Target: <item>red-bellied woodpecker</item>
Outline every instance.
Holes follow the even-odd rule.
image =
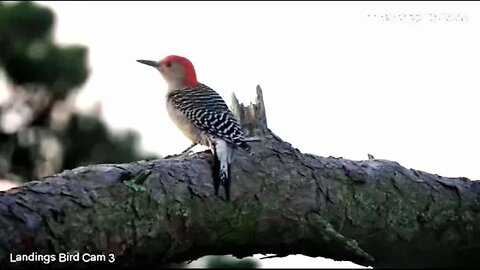
[[[192,145],[183,152],[188,151],[197,144],[208,146],[213,154],[213,173],[215,193],[218,197],[219,184],[224,184],[226,199],[230,200],[230,167],[233,157],[233,152],[237,147],[250,152],[250,148],[245,139],[240,124],[219,94],[206,85],[197,81],[196,71],[191,61],[184,57],[175,55],[170,55],[159,61],[141,60],[136,61],[157,68],[167,83],[166,105],[169,116],[186,137],[192,141]]]

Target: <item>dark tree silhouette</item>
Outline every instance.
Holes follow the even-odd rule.
[[[52,31],[55,21],[55,14],[49,9],[30,2],[8,3],[0,3],[0,65],[4,73],[2,77],[10,92],[10,98],[0,106],[0,178],[24,181],[34,179],[83,165],[103,163],[119,163],[158,157],[151,154],[147,155],[139,151],[139,135],[134,131],[112,132],[98,114],[82,114],[73,110],[73,103],[80,87],[87,81],[89,73],[87,47],[80,45],[58,46],[52,39]]]

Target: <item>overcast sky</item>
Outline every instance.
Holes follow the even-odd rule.
[[[164,155],[180,152],[190,144],[169,120],[164,105],[165,83],[158,72],[134,61],[138,59],[157,60],[170,54],[187,56],[196,66],[199,80],[217,90],[229,104],[233,91],[243,103],[253,101],[257,83],[263,88],[269,127],[278,135],[304,152],[357,160],[366,159],[369,152],[377,158],[394,160],[405,166],[445,176],[460,176],[480,180],[479,74],[480,56],[480,4],[476,2],[252,2],[40,2],[54,9],[57,16],[56,39],[64,44],[79,43],[88,46],[92,72],[79,98],[79,107],[85,108],[100,100],[103,105],[103,115],[112,127],[134,129],[141,133],[143,148]],[[266,267],[348,267],[354,264],[331,263],[327,260],[314,260],[313,264],[303,258],[299,261],[274,259],[262,261]]]

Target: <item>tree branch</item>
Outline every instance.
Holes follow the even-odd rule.
[[[90,254],[115,253],[118,265],[156,264],[185,261],[207,255],[233,254],[239,258],[259,253],[273,253],[281,255],[299,254],[351,261],[361,265],[384,266],[471,266],[479,264],[480,238],[479,183],[462,178],[447,178],[405,168],[394,162],[383,160],[352,161],[339,158],[327,158],[301,153],[290,145],[270,136],[254,144],[254,156],[238,153],[233,168],[232,202],[227,202],[213,195],[210,154],[205,152],[184,158],[174,158],[118,165],[100,165],[78,168],[0,194],[0,266],[21,265],[10,262],[10,254],[52,254],[81,252]],[[134,179],[142,179],[144,189],[134,189],[123,182]],[[367,253],[374,257],[371,262]]]
[[[108,164],[83,167],[68,171],[0,193],[0,267],[26,266],[25,262],[10,262],[21,255],[35,256],[33,264],[37,266],[80,267],[87,254],[108,256],[102,260],[112,259],[109,254],[116,256],[114,266],[154,266],[197,259],[203,256],[231,254],[240,258],[260,253],[284,256],[295,254],[351,261],[360,265],[380,267],[445,267],[478,266],[480,262],[480,182],[461,178],[447,178],[412,169],[407,169],[395,162],[375,159],[360,161],[304,154],[272,133],[267,126],[261,88],[257,87],[257,103],[245,107],[234,98],[233,110],[242,122],[247,134],[259,138],[252,142],[253,156],[237,150],[232,167],[232,186],[230,202],[213,195],[211,154],[207,151],[186,157],[172,156],[163,159],[125,164]],[[71,264],[59,262],[61,254],[70,254]],[[53,262],[46,263],[41,254],[56,258]]]

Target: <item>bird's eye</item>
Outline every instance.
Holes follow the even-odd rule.
[[[171,62],[166,62],[165,65],[167,67],[171,67]]]

